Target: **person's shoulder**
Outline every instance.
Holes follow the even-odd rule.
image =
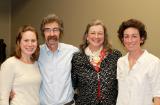
[[[16,63],[16,58],[13,56],[8,58],[1,64],[4,65],[9,66],[10,65],[14,65],[15,61]]]
[[[41,44],[40,47],[40,54],[41,56],[43,52],[44,53],[48,51],[49,50],[46,44],[44,43],[45,44]]]
[[[112,49],[112,52],[116,54],[121,54],[121,52],[117,49]]]
[[[122,56],[122,53],[117,49],[111,49],[111,52],[112,54],[117,56],[118,58]]]
[[[76,47],[70,44],[62,43],[60,43],[61,48],[73,51],[75,51],[76,52],[80,50]]]
[[[78,48],[70,44],[64,43],[60,43],[61,48],[62,47],[73,48]]]
[[[146,56],[150,62],[151,61],[160,62],[160,59],[156,56],[151,53],[150,54],[147,50],[146,52],[145,50]]]
[[[40,46],[39,44],[40,49],[41,49],[45,48],[45,44],[41,44]]]
[[[15,62],[16,59],[18,59],[14,56],[8,58],[4,61],[6,62],[10,62],[8,63]]]
[[[125,62],[128,58],[128,53],[124,55],[123,54],[120,58],[119,56],[118,62]]]
[[[85,54],[80,51],[78,51],[74,53],[74,56],[81,56]]]
[[[85,54],[85,53],[80,52],[82,51],[76,51],[78,52],[74,52],[73,55],[72,60],[75,61],[80,62],[84,62]]]

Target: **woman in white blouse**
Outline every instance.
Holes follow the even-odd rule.
[[[119,89],[118,93],[117,104],[115,105],[154,105],[160,105],[160,59],[145,50],[141,48],[147,38],[147,33],[145,29],[145,25],[141,22],[139,20],[133,19],[129,19],[129,20],[122,22],[122,23],[119,28],[118,32],[118,36],[120,40],[126,49],[128,53],[124,56],[122,57],[118,60],[117,71],[117,76]]]
[[[35,28],[30,25],[25,25],[21,27],[20,27],[17,38],[16,39],[16,44],[15,55],[9,58],[1,65],[0,76],[0,105],[39,105],[39,91],[41,79],[39,70],[36,59],[37,60],[39,55],[39,51],[38,36],[36,29],[35,31]],[[9,98],[11,90],[13,90],[15,93],[14,97],[12,99],[9,104]]]

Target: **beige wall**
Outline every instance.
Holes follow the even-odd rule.
[[[12,50],[15,41],[14,40],[16,33],[17,29],[20,25],[25,24],[31,23],[36,27],[39,29],[40,23],[43,17],[50,13],[55,13],[61,17],[63,19],[64,23],[65,31],[65,35],[63,39],[63,42],[69,43],[77,46],[80,44],[86,25],[89,21],[93,19],[98,18],[104,21],[104,22],[108,28],[108,32],[110,37],[111,43],[112,43],[114,48],[116,48],[120,50],[124,53],[123,47],[120,43],[117,37],[117,30],[121,22],[127,19],[131,18],[135,18],[140,20],[146,24],[147,28],[148,35],[148,39],[144,47],[157,56],[160,57],[160,47],[157,46],[160,44],[159,38],[160,40],[160,28],[159,30],[160,23],[159,18],[160,20],[160,1],[158,0],[23,0],[23,2],[20,0],[14,0],[12,6],[12,39]],[[42,43],[42,36],[40,40]]]
[[[10,44],[11,46],[10,41],[10,35],[11,37],[10,32],[10,9],[11,5],[10,4],[10,0],[0,0],[0,39],[4,39],[5,44],[6,42],[7,47],[6,48],[7,56],[9,56],[10,48]]]

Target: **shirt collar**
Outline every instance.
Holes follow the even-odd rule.
[[[142,63],[146,61],[146,55],[148,54],[147,50],[144,50],[143,54],[141,55],[137,61],[137,62]]]
[[[45,42],[45,47],[46,51],[48,54],[53,53],[48,47],[46,43]],[[58,47],[56,51],[54,52],[57,53],[61,51],[61,47],[60,43],[58,43]]]
[[[144,51],[142,55],[138,58],[137,63],[141,63],[145,62],[146,53],[147,54],[148,54],[147,50],[142,50]],[[129,53],[127,53],[125,57],[125,62],[128,62],[128,57]]]

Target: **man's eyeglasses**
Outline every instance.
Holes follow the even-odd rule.
[[[58,28],[52,28],[54,29],[48,28],[44,28],[44,32],[48,33],[55,32],[55,33],[60,32],[60,29]]]

